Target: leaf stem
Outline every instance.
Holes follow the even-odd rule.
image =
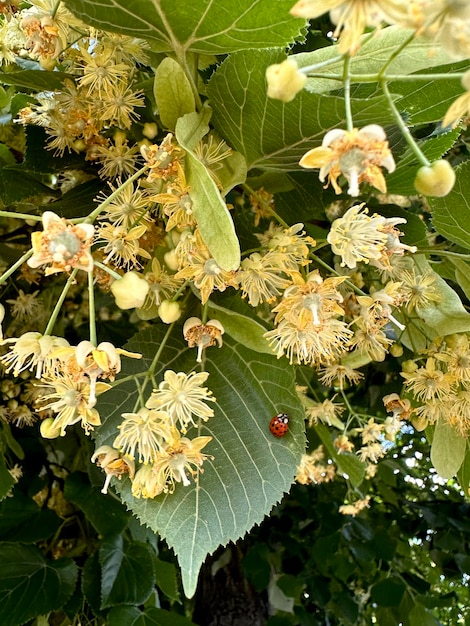
[[[404,137],[410,148],[417,158],[420,164],[425,166],[429,166],[430,162],[418,146],[409,129],[395,105],[389,90],[386,80],[384,78],[381,82],[381,87],[397,123]]]
[[[0,276],[0,285],[4,282],[25,262],[33,255],[33,250],[31,249],[23,255],[6,271]]]
[[[55,306],[45,330],[43,334],[45,335],[50,335],[53,329],[59,313],[61,309],[63,303],[65,299],[70,288],[75,281],[75,277],[79,270],[77,267],[72,272],[63,288],[58,300]]]
[[[97,346],[96,318],[94,291],[94,282],[93,271],[88,271],[88,287],[89,309],[89,322],[90,342],[95,346]]]
[[[32,221],[39,222],[42,220],[42,216],[38,216],[22,213],[13,212],[9,211],[4,211],[0,210],[0,217],[4,217],[18,219],[28,220]]]
[[[345,110],[346,120],[346,127],[348,132],[352,132],[354,127],[352,115],[351,104],[351,96],[350,65],[351,58],[348,54],[344,55],[343,76],[342,76],[344,91]]]

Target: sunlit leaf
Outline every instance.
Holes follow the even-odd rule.
[[[215,0],[200,0],[196,3],[178,2],[171,0],[161,0],[157,2],[148,2],[148,0],[135,0],[130,6],[127,0],[101,0],[98,4],[93,0],[65,0],[66,6],[87,24],[103,29],[148,41],[153,49],[166,52],[175,51],[181,55],[188,51],[200,54],[223,54],[243,49],[262,48],[286,45],[298,37],[305,21],[291,17],[289,13],[292,4],[292,0],[239,0],[235,2]]]
[[[258,354],[227,338],[222,348],[208,348],[204,368],[210,374],[207,383],[216,398],[215,415],[198,429],[200,435],[210,435],[213,439],[203,452],[214,456],[204,462],[204,473],[200,474],[197,482],[189,487],[177,486],[174,494],[163,495],[151,500],[132,498],[128,481],[115,485],[127,505],[139,519],[161,535],[176,552],[181,567],[185,592],[189,597],[194,594],[199,569],[207,554],[231,540],[235,540],[263,519],[291,486],[304,446],[303,412],[297,397],[292,369],[283,361],[265,354]],[[101,407],[102,415],[110,415],[99,431],[99,444],[112,443],[117,434],[122,412],[134,410],[137,394],[135,384],[128,382],[105,394]],[[170,368],[176,371],[190,371],[195,365],[196,351],[189,350],[182,340],[172,337],[159,357],[161,365],[155,375],[157,383],[163,378],[163,369]],[[128,345],[128,349],[143,353],[145,358],[132,365],[132,371],[146,371],[161,341],[163,331],[153,327],[137,335]],[[268,430],[271,416],[281,411],[286,412],[291,416],[289,434],[277,440]],[[188,437],[197,435],[189,431]]]

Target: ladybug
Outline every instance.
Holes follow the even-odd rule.
[[[269,429],[272,434],[276,437],[281,437],[285,436],[288,431],[289,417],[286,413],[279,413],[272,418],[269,425]]]

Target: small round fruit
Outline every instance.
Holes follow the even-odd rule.
[[[454,186],[456,177],[453,169],[448,161],[441,159],[427,166],[422,166],[418,171],[414,181],[414,188],[420,193],[426,196],[442,197],[447,195]]]
[[[279,413],[272,418],[269,425],[270,432],[276,437],[282,437],[288,432],[289,424],[289,416],[285,413]]]

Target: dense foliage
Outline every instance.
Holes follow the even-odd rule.
[[[4,0],[0,2],[0,230],[0,371],[0,622],[2,626],[45,625],[335,625],[425,626],[468,623],[469,526],[467,497],[470,492],[470,331],[468,262],[470,251],[468,119],[470,115],[470,9],[459,0],[298,0],[201,0],[197,3],[166,0]]]

